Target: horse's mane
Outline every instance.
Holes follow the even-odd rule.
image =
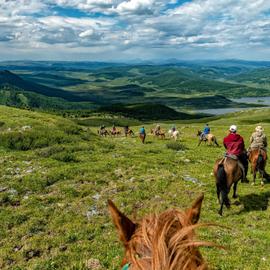
[[[191,270],[195,269],[200,270],[206,270],[208,268],[200,253],[196,247],[205,246],[214,246],[210,243],[201,241],[196,241],[194,237],[194,229],[206,225],[200,224],[192,225],[186,212],[177,210],[169,210],[159,214],[154,214],[143,219],[139,224],[137,229],[130,242],[129,250],[132,264],[136,265],[139,269],[143,269],[143,265],[140,265],[140,260],[137,256],[138,246],[142,247],[145,255],[144,260],[149,260],[152,265],[152,270]]]

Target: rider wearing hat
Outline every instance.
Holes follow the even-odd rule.
[[[253,132],[250,138],[250,144],[251,142],[250,149],[251,150],[257,149],[259,148],[265,151],[266,151],[267,143],[267,138],[262,127],[263,126],[258,126],[255,128],[255,132]]]
[[[248,169],[248,161],[243,137],[238,134],[237,133],[237,126],[235,125],[231,125],[229,129],[229,135],[224,138],[223,143],[224,146],[226,150],[226,155],[234,155],[238,157],[239,161],[243,164],[245,171],[245,182]]]

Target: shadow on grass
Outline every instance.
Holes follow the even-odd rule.
[[[250,194],[243,196],[239,197],[240,203],[244,205],[244,207],[240,212],[260,211],[264,211],[267,210],[268,204],[270,197],[270,191],[269,191],[258,194]]]

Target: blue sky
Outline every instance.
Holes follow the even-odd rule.
[[[129,61],[134,59],[151,60],[161,60],[172,58],[189,60],[200,59],[223,59],[234,58],[252,60],[270,60],[270,0],[192,0],[86,0],[0,0],[0,60],[21,60],[25,59],[38,60],[82,60],[105,61]]]

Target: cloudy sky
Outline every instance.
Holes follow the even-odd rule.
[[[0,0],[0,60],[17,60],[22,59],[45,60],[88,60],[111,61],[127,61],[137,59],[147,60],[152,59],[158,60],[171,58],[184,59],[224,59],[233,58],[253,60],[270,60],[270,0],[137,0]]]

